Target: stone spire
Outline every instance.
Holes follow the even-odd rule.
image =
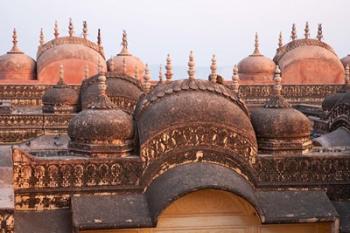
[[[217,81],[217,71],[216,56],[214,55],[212,55],[210,70],[211,70],[210,79],[211,77],[211,82],[216,83]]]
[[[43,29],[42,27],[40,31],[39,42],[39,46],[43,46],[45,42],[44,37]]]
[[[165,72],[166,80],[167,82],[171,82],[172,80],[173,74],[172,67],[172,63],[171,58],[169,53],[167,56],[165,70],[166,68],[166,74]]]
[[[68,32],[70,37],[72,37],[74,33],[74,29],[71,17],[69,20]]]
[[[193,51],[190,51],[188,66],[188,72],[189,78],[190,80],[194,80],[195,78],[195,64],[194,60]]]
[[[347,64],[345,70],[345,85],[350,85],[350,69],[349,64]]]
[[[278,42],[278,48],[281,48],[283,45],[283,39],[282,32],[280,32]]]
[[[163,83],[164,82],[163,77],[162,65],[160,65],[159,70],[159,76],[158,74],[159,79],[159,83]]]
[[[89,78],[89,66],[86,64],[84,68],[84,78],[85,80]]]
[[[238,73],[238,68],[237,64],[235,64],[233,70],[233,74],[232,78],[233,88],[234,94],[235,92],[238,96],[239,90],[239,81],[240,79]]]
[[[87,39],[88,31],[87,25],[87,21],[83,21],[83,38],[86,39]]]
[[[267,108],[288,108],[292,107],[290,105],[281,94],[282,89],[281,80],[282,80],[281,76],[281,72],[279,67],[277,64],[275,71],[273,80],[274,82],[272,89],[272,92],[268,101],[266,102],[264,107]]]
[[[56,40],[59,36],[59,34],[58,23],[56,19],[54,26],[54,36]]]
[[[144,89],[147,94],[150,91],[151,85],[150,83],[151,77],[149,69],[148,64],[145,65],[144,81]]]
[[[322,25],[322,24],[318,24],[317,38],[320,42],[323,38]]]
[[[123,58],[123,64],[122,62],[123,68],[122,66],[123,70],[123,75],[127,76],[126,75],[127,73],[126,60],[127,59]]]
[[[296,40],[297,38],[296,26],[294,23],[292,26],[291,37],[292,41]]]
[[[59,79],[57,85],[61,86],[65,85],[64,78],[64,69],[62,63],[59,67]]]
[[[258,34],[256,31],[255,36],[255,38],[254,51],[252,55],[255,56],[260,56],[261,54],[259,50],[259,41]]]
[[[310,35],[309,24],[310,23],[306,22],[304,32],[305,39],[309,39]]]
[[[97,42],[98,46],[101,47],[102,45],[101,32],[100,28],[98,29]]]
[[[14,28],[12,36],[12,45],[13,43],[11,50],[7,53],[21,53],[20,49],[18,47],[18,42],[16,29]]]
[[[125,30],[123,30],[122,39],[122,44],[121,42],[122,48],[122,49],[119,54],[120,55],[129,55],[128,46],[127,34]]]

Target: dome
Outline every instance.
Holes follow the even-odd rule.
[[[137,102],[139,98],[143,93],[142,85],[140,81],[130,77],[126,76],[118,76],[113,73],[108,73],[106,82],[107,86],[107,95],[117,108],[129,113],[133,113]],[[84,81],[81,87],[81,99],[82,109],[86,109],[89,104],[93,101],[95,97],[98,92],[98,75]]]
[[[276,84],[273,88],[274,92],[270,98],[266,103],[264,107],[256,108],[251,112],[251,120],[257,136],[258,142],[258,148],[261,153],[273,153],[283,154],[302,153],[308,151],[312,146],[310,137],[311,129],[311,124],[308,118],[300,112],[292,108],[280,93],[282,88],[280,84],[281,80],[279,70],[277,66],[275,77]]]
[[[127,156],[129,152],[133,150],[134,140],[134,125],[132,117],[128,114],[121,110],[116,110],[113,104],[105,94],[106,89],[105,76],[99,76],[99,92],[94,101],[89,106],[74,117],[71,120],[68,127],[68,134],[71,140],[68,147],[71,152],[88,154],[93,157]]]
[[[197,80],[193,78],[192,71],[189,71],[191,74],[189,79],[183,80],[178,80],[158,85],[140,100],[135,111],[135,117],[138,127],[138,135],[141,148],[141,157],[147,164],[152,160],[158,160],[161,153],[163,157],[169,154],[188,150],[191,148],[199,147],[203,150],[224,150],[227,154],[235,155],[235,159],[242,160],[248,163],[254,163],[257,150],[257,145],[254,131],[249,118],[248,111],[245,105],[237,96],[233,91],[218,83],[205,80]]]
[[[56,83],[58,79],[53,78],[59,71],[59,66],[62,64],[65,68],[65,82],[68,84],[80,84],[85,75],[83,70],[88,69],[93,74],[97,73],[96,63],[100,62],[102,63],[103,71],[106,71],[106,63],[100,61],[105,61],[103,49],[101,42],[100,31],[98,37],[98,42],[95,43],[87,39],[87,30],[85,22],[84,25],[84,33],[82,38],[74,36],[72,23],[70,21],[69,36],[63,37],[59,37],[58,29],[55,26],[55,39],[51,40],[46,43],[42,41],[38,49],[37,56],[37,70],[39,83],[50,84]]]
[[[43,108],[43,112],[46,113],[73,113],[77,112],[77,106],[79,101],[79,97],[76,90],[73,89],[66,85],[63,80],[63,66],[61,66],[60,71],[60,78],[57,84],[55,85],[51,88],[47,89],[42,98]]]
[[[116,75],[120,76],[124,76],[135,77],[136,75],[136,78],[142,80],[144,72],[145,66],[143,62],[138,57],[134,56],[129,52],[128,48],[127,35],[125,31],[123,33],[122,45],[122,49],[121,52],[107,61],[108,67],[108,71],[111,72]]]
[[[13,46],[11,50],[5,54],[0,57],[0,83],[12,83],[17,84],[15,83],[22,84],[27,82],[30,80],[36,80],[36,63],[33,59],[22,52],[17,46],[17,37],[16,30],[14,30],[13,35]]]
[[[342,65],[343,63],[344,68],[348,65],[350,65],[350,54],[346,56],[341,59]]]
[[[255,45],[255,49],[253,53],[239,62],[238,67],[240,79],[242,84],[267,84],[271,83],[271,82],[275,68],[275,63],[270,59],[261,54],[259,49],[258,37],[256,33]]]
[[[305,39],[298,39],[294,36],[292,41],[281,47],[277,50],[274,60],[280,67],[284,77],[283,79],[283,83],[288,84],[338,84],[342,83],[344,75],[344,68],[340,60],[334,50],[327,44],[322,41],[322,34],[317,35],[319,39],[310,39],[308,29],[306,29],[305,35]]]

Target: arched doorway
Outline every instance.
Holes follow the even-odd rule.
[[[88,233],[327,233],[331,232],[331,223],[325,223],[291,224],[266,225],[262,225],[259,218],[256,213],[255,209],[244,199],[234,194],[225,191],[210,189],[206,189],[190,193],[178,199],[168,206],[161,214],[158,219],[157,227],[153,228],[137,229],[106,230],[100,231],[85,231]]]

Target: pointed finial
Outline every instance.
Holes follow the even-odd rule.
[[[195,78],[195,64],[194,60],[193,51],[190,51],[188,66],[188,72],[189,78],[190,80],[194,80]]]
[[[128,49],[128,47],[127,34],[125,30],[123,30],[122,39],[122,44],[121,42],[122,48],[122,49],[120,53],[118,54],[129,54]]]
[[[159,83],[163,83],[164,81],[163,80],[163,76],[162,65],[160,65],[159,72],[159,76],[158,74],[159,79]]]
[[[322,24],[318,24],[317,38],[320,42],[323,38],[322,25]]]
[[[350,69],[349,64],[346,65],[345,74],[345,83],[346,85],[350,84]]]
[[[138,79],[138,67],[139,66],[135,65],[134,72],[135,72],[134,77],[136,79]]]
[[[100,48],[102,44],[101,34],[101,31],[99,27],[98,32],[97,39],[97,43],[99,46]]]
[[[280,32],[279,37],[278,44],[278,48],[281,48],[283,45],[283,41],[282,32]]]
[[[171,82],[172,80],[173,74],[172,67],[172,63],[171,58],[169,53],[167,56],[165,70],[166,68],[166,74],[165,72],[166,80],[167,82]]]
[[[60,85],[65,85],[64,78],[64,69],[62,63],[59,67],[59,80],[57,84]]]
[[[87,21],[83,21],[83,38],[86,39],[87,39],[88,31],[87,25]]]
[[[217,72],[216,57],[215,55],[212,55],[210,70],[211,69],[210,79],[211,77],[211,82],[212,82],[216,83],[217,81]]]
[[[235,64],[233,70],[233,74],[232,78],[233,88],[234,93],[238,94],[239,92],[239,81],[240,79],[238,73],[238,68],[237,64]]]
[[[310,23],[306,22],[304,32],[305,39],[309,39],[310,35],[309,28],[309,24]]]
[[[86,64],[84,68],[84,78],[85,80],[89,78],[89,66]]]
[[[20,51],[17,45],[18,44],[17,33],[15,28],[14,28],[12,36],[12,41],[13,45],[10,51],[10,53],[13,53],[20,52]]]
[[[146,92],[149,92],[150,90],[151,85],[150,83],[151,77],[149,69],[148,64],[145,65],[144,81],[144,88]]]
[[[59,36],[59,34],[58,23],[56,19],[54,26],[54,36],[56,40]]]
[[[74,33],[74,29],[72,21],[72,18],[69,18],[69,28],[68,26],[69,32],[69,36],[72,37]]]
[[[282,86],[281,85],[281,72],[279,66],[280,65],[277,65],[275,71],[273,81],[274,81],[273,90],[273,94],[276,95],[281,95]]]
[[[106,82],[106,76],[104,74],[100,74],[98,77],[98,84],[99,96],[106,96],[106,91],[107,87]]]
[[[258,34],[256,31],[255,36],[255,41],[254,48],[255,46],[254,50],[253,55],[260,55],[259,46],[259,41]]]
[[[297,38],[296,26],[294,23],[292,26],[291,37],[292,41],[296,40]]]
[[[123,61],[123,75],[127,76],[126,75],[127,73],[126,60],[124,56]]]
[[[40,33],[39,46],[43,46],[45,42],[44,39],[43,27],[42,29],[41,27]]]

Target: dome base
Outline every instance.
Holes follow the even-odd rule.
[[[258,138],[258,145],[259,153],[262,154],[273,154],[284,155],[303,154],[310,151],[312,148],[312,142],[310,138],[310,137],[300,137],[296,139],[288,138],[275,139],[265,138]]]

